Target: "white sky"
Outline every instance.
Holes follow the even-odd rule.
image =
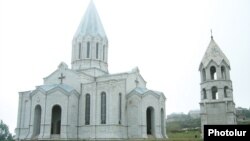
[[[186,113],[190,110],[195,109],[199,109],[200,93],[200,75],[198,68],[201,60],[210,41],[210,29],[213,28],[213,35],[215,40],[230,61],[231,65],[231,78],[233,82],[234,98],[237,108],[238,106],[250,108],[250,95],[249,91],[250,81],[250,0],[93,0],[96,6],[109,40],[109,73],[116,73],[129,71],[136,66],[138,66],[142,75],[147,82],[147,88],[155,90],[162,91],[167,98],[166,105],[166,113],[169,114],[173,112],[182,112]],[[74,34],[87,7],[90,0],[0,0],[0,117],[3,121],[8,124],[13,134],[16,126],[18,103],[18,91],[35,90],[35,86],[43,84],[43,78],[47,76],[55,70],[61,61],[66,62],[70,67],[71,55],[71,42]]]

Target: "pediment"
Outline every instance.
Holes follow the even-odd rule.
[[[162,96],[164,100],[166,99],[162,92],[161,92],[150,90],[146,88],[140,88],[138,87],[134,89],[127,95],[127,98],[132,97],[130,96],[136,95],[142,98],[147,97],[145,96],[151,95],[157,98],[158,99],[160,99]]]
[[[69,69],[66,64],[62,63],[61,63],[58,68],[57,70],[56,70],[48,76],[44,78],[44,83],[45,85],[54,84],[66,84],[75,87],[76,90],[79,90],[79,87],[80,83],[87,83],[95,81],[93,80],[95,79],[91,76],[82,72],[78,72],[74,70]]]
[[[31,92],[31,97],[35,95],[40,92],[41,93],[45,95],[48,95],[53,93],[57,91],[58,91],[63,94],[67,96],[74,94],[75,95],[78,97],[80,95],[74,88],[64,84],[56,84],[52,85],[45,85],[37,86],[35,90]]]

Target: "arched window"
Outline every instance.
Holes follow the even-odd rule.
[[[90,94],[86,94],[86,98],[85,107],[85,124],[88,125],[90,124]]]
[[[224,88],[224,96],[226,99],[229,95],[228,94],[228,87],[226,85]]]
[[[78,59],[81,59],[81,43],[79,43],[78,46],[78,52],[79,50],[78,55]]]
[[[213,86],[215,87],[212,87],[212,98],[213,100],[217,100],[218,98],[218,91],[217,87]]]
[[[99,51],[99,45],[100,44],[96,43],[96,59],[98,59]]]
[[[203,99],[207,99],[207,96],[205,88],[203,88]]]
[[[52,115],[51,130],[51,134],[60,134],[61,124],[61,107],[59,105],[54,105],[56,106],[53,106],[52,111]]]
[[[101,94],[101,124],[106,124],[106,94],[107,93],[103,92]]]
[[[119,93],[119,124],[121,124],[122,110],[122,95],[123,94]]]
[[[90,42],[87,42],[87,58],[90,58]]]
[[[34,113],[34,117],[33,128],[33,137],[37,137],[40,133],[41,119],[41,106],[40,105],[36,105]]]
[[[226,79],[226,70],[224,66],[222,66],[221,69],[221,73],[222,79]]]
[[[210,69],[211,80],[216,80],[217,78],[216,69],[213,65]]]
[[[204,68],[202,70],[202,77],[203,79],[201,80],[206,81],[206,72]]]
[[[105,45],[103,45],[103,61],[105,61]]]

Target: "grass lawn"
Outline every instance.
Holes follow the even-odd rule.
[[[200,132],[196,130],[194,131],[186,131],[172,132],[168,132],[167,134],[169,139],[166,141],[202,141],[200,134]]]

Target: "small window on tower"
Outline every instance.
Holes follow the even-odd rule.
[[[98,59],[99,53],[99,45],[100,44],[96,43],[96,59]]]
[[[90,42],[87,42],[87,58],[90,58]]]
[[[103,45],[103,62],[105,59],[105,45]]]
[[[79,50],[78,55],[78,59],[81,59],[81,43],[79,43],[78,46],[79,49],[78,52]]]

